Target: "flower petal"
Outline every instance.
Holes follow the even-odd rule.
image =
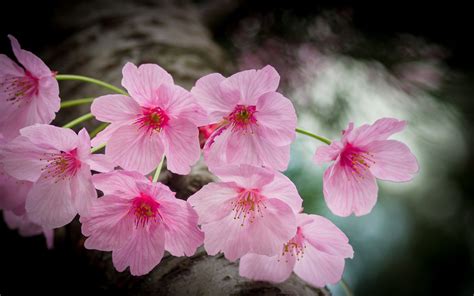
[[[410,181],[418,171],[419,167],[416,158],[405,144],[395,140],[385,140],[383,141],[376,141],[369,144],[365,147],[372,155],[371,159],[375,162],[371,165],[370,170],[374,176],[380,179],[398,182]]]
[[[293,270],[296,261],[295,256],[286,256],[282,261],[279,256],[272,256],[272,257],[261,255],[251,254],[247,254],[240,259],[239,266],[239,275],[256,281],[266,281],[275,283],[279,283],[283,282],[289,278]]]
[[[91,170],[93,170],[99,172],[108,172],[113,170],[115,166],[109,159],[106,155],[100,154],[91,154],[89,160],[87,160],[87,164],[90,166]]]
[[[44,124],[36,124],[36,125],[23,128],[20,132],[22,136],[27,137],[34,145],[46,148],[55,149],[59,151],[70,151],[78,147],[79,143],[78,135],[71,129],[67,128],[63,128],[55,126]]]
[[[105,194],[111,194],[125,197],[126,196],[138,196],[140,192],[136,184],[137,181],[148,182],[147,178],[141,174],[135,172],[120,170],[116,170],[109,173],[105,173],[93,175],[92,179],[94,186]]]
[[[112,256],[113,263],[116,269],[120,272],[124,271],[130,265],[130,273],[135,276],[139,276],[149,273],[162,259],[164,252],[164,232],[162,226],[158,226],[154,231],[141,227],[137,228],[132,234],[128,241],[120,248],[113,251]]]
[[[94,186],[92,182],[92,177],[89,166],[83,163],[81,169],[77,173],[71,180],[71,184],[72,198],[76,209],[79,214],[86,214],[92,205],[92,204],[97,198],[97,193]]]
[[[162,83],[173,84],[173,79],[169,73],[159,66],[155,64],[143,64],[138,67],[132,63],[128,62],[123,68],[122,73],[123,75],[122,84],[128,91],[132,98],[138,102],[142,106],[146,106],[153,102],[150,101],[154,96],[155,92]]]
[[[354,145],[361,147],[370,143],[370,142],[377,141],[385,140],[393,134],[402,131],[406,125],[406,121],[394,119],[395,118],[383,118],[378,120],[371,125],[366,124],[352,131],[352,132],[349,136],[348,141]]]
[[[95,98],[91,106],[91,112],[96,118],[98,120],[106,122],[115,122],[126,121],[135,119],[137,115],[141,114],[141,109],[137,102],[134,101],[130,96],[118,95],[106,95]]]
[[[270,183],[274,180],[276,173],[274,170],[269,169],[250,165],[243,164],[241,165],[232,165],[224,166],[212,169],[212,173],[219,177],[219,179],[225,182],[234,182],[240,186],[240,187],[249,189],[260,188],[265,185]]]
[[[275,172],[275,177],[272,182],[263,186],[260,192],[264,196],[268,198],[275,198],[280,200],[284,202],[291,207],[295,214],[296,213],[300,212],[302,208],[302,203],[303,201],[299,194],[297,189],[293,182],[287,177],[281,173]]]
[[[24,67],[27,70],[31,73],[37,78],[45,76],[53,76],[51,71],[42,60],[35,55],[29,51],[23,50],[20,45],[16,38],[9,34],[8,36],[11,42],[12,49],[17,59]]]
[[[289,145],[294,141],[296,133],[296,120],[297,122],[296,113],[294,107],[290,100],[289,100],[282,95],[276,92],[268,92],[259,97],[256,108],[257,110],[256,116],[258,128],[258,133],[268,141],[274,145],[279,146]]]
[[[151,134],[134,126],[122,126],[117,130],[109,140],[106,147],[106,154],[112,162],[119,164],[123,168],[127,170],[135,170],[143,174],[147,174],[157,167],[161,160],[163,153],[163,145],[159,136],[155,133]]]
[[[376,204],[378,189],[375,178],[368,170],[364,170],[357,173],[350,168],[342,165],[337,161],[325,171],[323,178],[323,190],[326,203],[332,212],[337,215],[345,217],[349,215],[353,212],[357,216],[368,214]]]
[[[333,141],[330,145],[326,145],[320,146],[317,149],[315,154],[313,158],[313,161],[318,165],[336,160],[343,147],[341,142],[339,141]]]
[[[199,132],[197,127],[189,121],[182,119],[173,120],[172,119],[167,127],[162,130],[165,154],[167,158],[167,168],[171,171],[177,174],[185,175],[189,173],[192,165],[193,165],[198,161],[200,157]]]

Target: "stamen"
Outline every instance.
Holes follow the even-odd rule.
[[[374,155],[369,152],[364,151],[349,144],[348,143],[342,155],[342,160],[344,164],[350,167],[353,174],[354,174],[358,177],[363,179],[365,171],[369,169],[375,163],[374,159]]]
[[[257,123],[257,119],[255,117],[256,110],[256,106],[237,105],[232,113],[231,113],[223,119],[231,124],[234,131],[241,131],[245,132],[252,133],[254,128]]]
[[[140,226],[144,227],[151,222],[158,222],[158,217],[162,218],[158,210],[161,205],[151,197],[143,193],[139,193],[141,195],[133,199],[131,212],[135,217],[135,221],[136,227]]]
[[[52,178],[56,179],[55,182],[56,183],[62,180],[75,176],[77,172],[81,167],[81,163],[77,156],[77,149],[67,152],[62,151],[58,153],[49,153],[44,154],[45,158],[39,160],[47,163],[41,170],[46,173],[42,175],[45,179]]]
[[[11,103],[13,105],[19,105],[31,99],[32,96],[38,93],[38,79],[34,77],[28,72],[26,72],[25,76],[20,77],[12,76],[7,76],[3,78],[0,82],[0,92],[3,92],[6,96],[6,101]]]
[[[249,223],[253,223],[258,216],[263,217],[263,210],[267,208],[264,202],[264,197],[259,194],[257,190],[248,190],[244,189],[246,190],[242,190],[237,198],[230,203],[233,205],[234,216],[234,220],[238,220],[242,219],[241,226],[244,226],[246,219],[248,219]]]
[[[147,132],[151,132],[155,131],[159,132],[168,124],[169,118],[164,110],[159,107],[142,107],[142,113],[135,122],[135,123],[139,124],[139,128],[145,128]]]
[[[285,244],[284,244],[281,256],[276,261],[280,262],[282,258],[286,257],[287,254],[291,256],[295,256],[297,261],[299,261],[304,255],[304,250],[306,247],[304,240],[305,239],[300,227],[298,227],[297,230],[297,234],[289,241]],[[285,262],[288,263],[288,259],[285,259]]]

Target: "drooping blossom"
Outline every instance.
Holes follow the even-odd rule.
[[[89,135],[85,129],[81,130],[78,135],[70,129],[40,124],[20,129],[21,135],[4,146],[0,152],[0,161],[6,173],[19,180],[29,181],[34,183],[28,193],[26,200],[26,209],[29,218],[35,223],[47,228],[55,228],[66,225],[74,218],[77,213],[85,213],[97,195],[91,179],[91,170],[102,171],[112,170],[113,166],[106,160],[104,155],[91,154],[90,149],[91,148]]]
[[[178,174],[186,174],[190,172],[190,168],[200,157],[199,139],[197,126],[202,125],[205,114],[198,106],[189,92],[178,86],[174,85],[171,75],[156,64],[144,64],[137,68],[133,63],[127,63],[122,70],[123,75],[122,84],[128,91],[131,96],[117,95],[107,95],[95,99],[90,110],[98,120],[112,123],[91,142],[95,146],[107,142],[106,153],[112,160],[126,170],[135,170],[145,174],[151,172],[161,161],[163,154],[167,155],[167,169]]]
[[[231,164],[237,165],[242,164],[270,167],[281,171],[286,169],[289,161],[290,153],[290,143],[295,139],[296,117],[295,109],[289,100],[276,91],[279,84],[279,75],[273,67],[267,66],[259,70],[248,70],[237,73],[227,78],[218,73],[210,74],[199,79],[191,91],[208,115],[208,124],[218,123],[220,127],[216,129],[207,141],[204,147],[204,155],[207,163],[210,168]]]
[[[319,215],[298,214],[297,219],[298,226],[296,235],[286,243],[280,246],[280,253],[272,257],[254,254],[247,254],[240,259],[239,270],[240,275],[251,279],[278,283],[287,280],[293,271],[301,278],[313,286],[318,287],[322,287],[328,284],[336,284],[341,278],[343,273],[345,262],[345,258],[353,258],[353,250],[345,234],[331,222],[327,219]]]
[[[188,199],[199,215],[199,223],[205,234],[204,247],[209,255],[214,255],[222,251],[227,259],[234,261],[249,252],[271,256],[280,252],[281,246],[296,234],[296,213],[301,210],[302,201],[293,183],[285,176],[275,170],[247,165],[219,167],[213,172],[220,178],[220,182],[214,182],[206,185]]]
[[[330,210],[335,214],[341,216],[347,216],[354,212],[356,216],[368,214],[376,203],[378,190],[376,178],[396,182],[410,181],[418,171],[418,164],[415,157],[406,145],[396,140],[387,139],[393,134],[401,131],[406,127],[406,122],[391,118],[381,118],[371,125],[366,124],[354,129],[353,123],[349,123],[347,129],[343,131],[342,141],[334,141],[328,146],[320,146],[315,153],[314,160],[318,165],[327,162],[334,162],[325,171],[323,179],[323,191],[326,202]]]
[[[103,192],[104,196],[94,201],[90,212],[80,218],[82,225],[82,233],[88,237],[85,242],[85,248],[112,252],[113,264],[118,271],[123,271],[129,266],[132,275],[143,275],[151,271],[161,260],[165,250],[169,252],[174,256],[191,256],[202,243],[203,239],[203,234],[197,226],[198,218],[197,214],[187,202],[176,198],[174,193],[166,186],[160,183],[153,183],[139,173],[126,171],[115,171],[110,173],[99,174],[93,176],[94,186]]]
[[[45,238],[48,249],[52,249],[54,241],[54,231],[51,229],[45,228],[33,222],[29,219],[27,214],[25,213],[18,215],[11,211],[3,211],[4,220],[8,227],[13,230],[17,229],[20,235],[26,237],[34,236],[36,235],[43,234]]]
[[[0,132],[9,140],[19,135],[19,130],[24,127],[32,125],[36,123],[43,123],[48,124],[55,118],[55,114],[60,108],[59,88],[58,83],[55,78],[55,74],[45,65],[43,61],[32,53],[21,48],[18,42],[13,36],[9,35],[13,51],[17,59],[21,66],[13,61],[4,54],[0,54]]]

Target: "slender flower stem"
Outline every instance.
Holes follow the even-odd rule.
[[[66,108],[81,105],[90,103],[96,98],[92,97],[86,97],[88,98],[84,98],[78,99],[70,100],[62,102],[60,106],[62,108]]]
[[[153,177],[152,182],[157,182],[162,168],[165,157],[165,156],[164,154],[158,166],[157,167]]]
[[[113,91],[120,94],[127,95],[129,95],[124,90],[117,87],[113,85],[103,81],[89,77],[86,76],[76,75],[63,74],[59,74],[55,76],[58,81],[65,80],[73,80],[86,82],[95,84],[103,87]]]
[[[103,123],[101,124],[90,133],[90,135],[91,139],[95,137],[98,133],[105,129],[110,123]]]
[[[354,296],[354,294],[351,289],[349,285],[347,283],[343,278],[341,278],[340,283],[342,287],[343,288],[346,295],[347,296]]]
[[[91,153],[94,153],[100,150],[106,146],[105,142],[104,144],[102,144],[91,149]]]
[[[75,119],[64,125],[62,126],[65,128],[71,128],[80,123],[88,120],[94,118],[94,117],[91,113],[87,113]]]
[[[326,138],[315,134],[307,131],[300,128],[296,128],[296,132],[303,134],[316,139],[326,144],[330,145],[331,143],[331,141],[330,140]]]

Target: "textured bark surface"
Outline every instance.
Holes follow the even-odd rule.
[[[229,1],[216,1],[208,6],[196,6],[185,1],[158,2],[154,1],[125,1],[102,0],[75,4],[66,1],[67,6],[58,8],[56,23],[65,30],[61,33],[64,38],[49,54],[48,60],[53,68],[60,72],[86,75],[99,78],[119,86],[121,78],[121,69],[126,61],[130,61],[138,64],[150,62],[159,64],[171,73],[177,83],[188,89],[192,86],[197,78],[211,72],[229,73],[232,67],[221,48],[213,41],[207,25],[215,25],[232,6]],[[112,266],[110,253],[86,250],[83,246],[84,239],[80,232],[80,224],[76,221],[64,229],[57,230],[56,244],[62,251],[73,252],[83,258],[91,272],[97,280],[100,289],[130,295],[330,295],[328,290],[311,288],[294,275],[283,284],[273,284],[262,282],[252,282],[238,276],[238,264],[229,262],[222,256],[207,256],[202,248],[191,258],[166,256],[159,265],[150,274],[140,277],[131,277],[128,271],[118,273]],[[160,180],[177,192],[177,197],[185,199],[213,178],[201,163],[187,176],[179,176],[163,172]],[[64,100],[108,93],[96,86],[75,82],[61,82],[61,93]],[[73,114],[62,113],[57,122],[63,122]],[[82,107],[82,113],[88,112],[88,107]],[[222,9],[215,3],[224,3]]]

